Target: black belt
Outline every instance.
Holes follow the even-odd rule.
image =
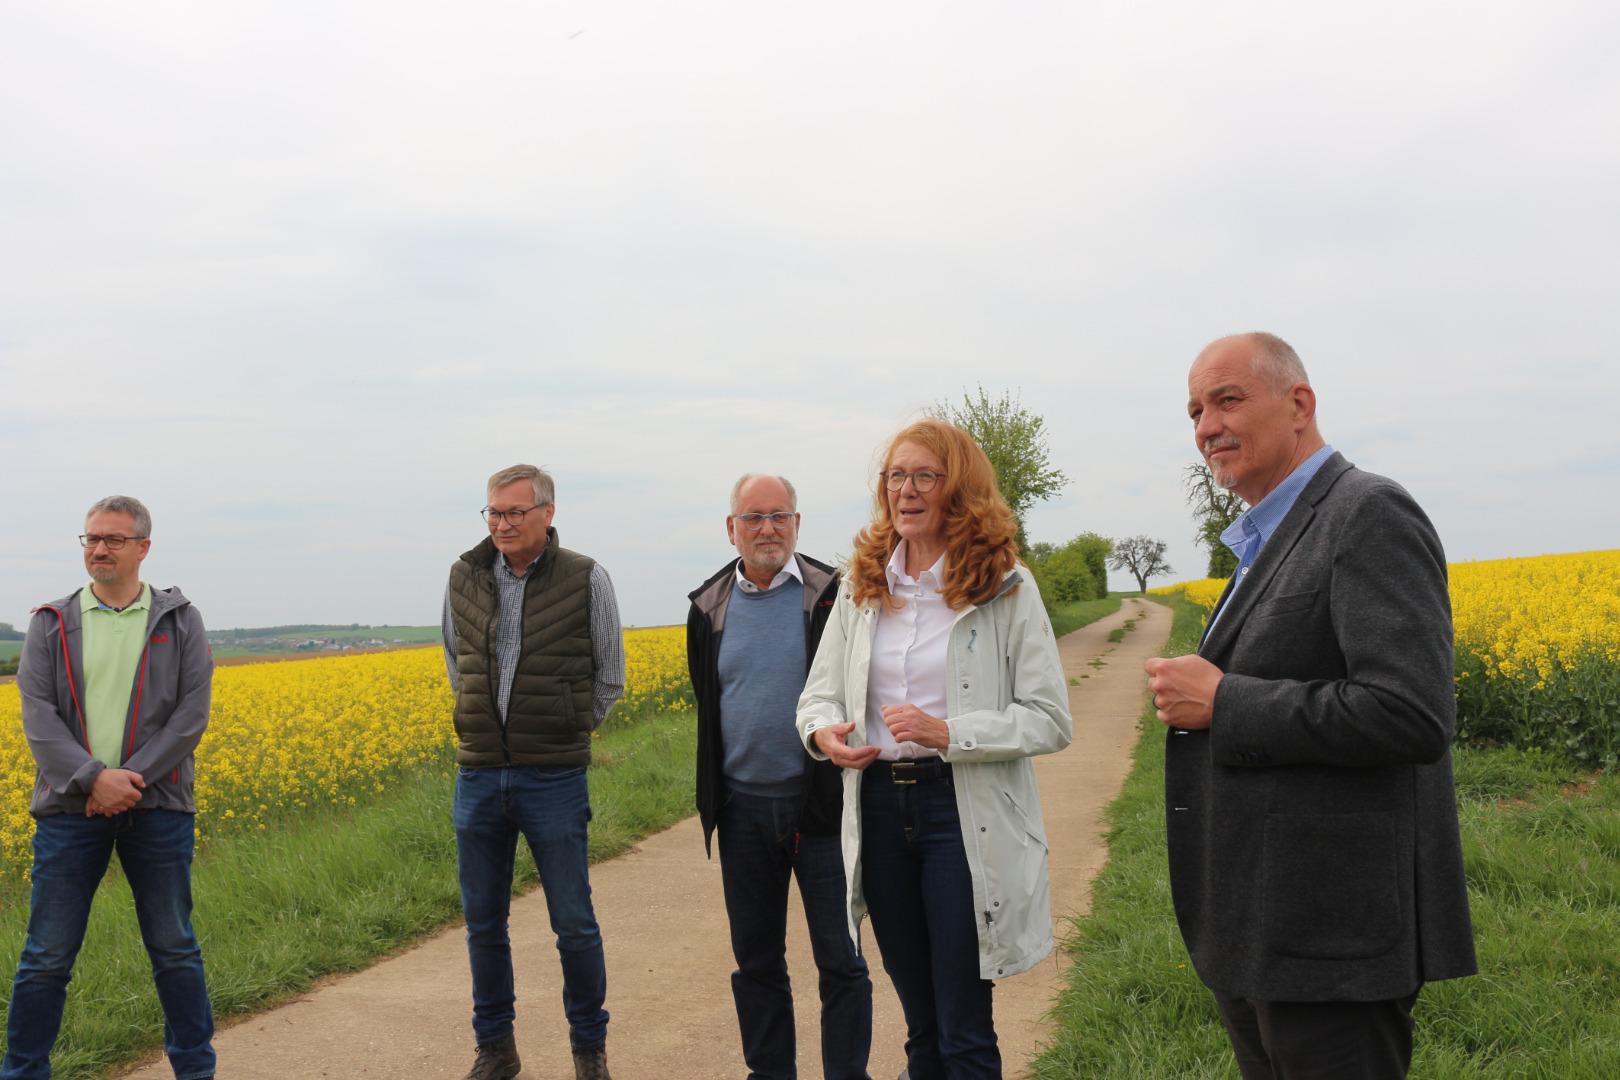
[[[951,764],[939,758],[926,758],[906,761],[875,760],[867,769],[867,775],[876,780],[891,782],[897,784],[909,784],[950,779],[952,774]]]

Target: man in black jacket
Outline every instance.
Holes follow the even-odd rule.
[[[688,624],[688,662],[698,707],[697,802],[708,846],[717,828],[725,899],[736,963],[732,985],[749,1076],[761,1080],[792,1080],[796,1075],[795,1024],[785,953],[789,879],[796,874],[819,974],[823,1070],[826,1080],[866,1080],[871,1028],[871,984],[865,962],[855,951],[846,926],[846,889],[839,835],[842,804],[839,768],[806,755],[795,728],[796,704],[837,589],[839,579],[833,568],[794,553],[800,519],[792,485],[781,477],[748,474],[734,485],[726,532],[740,555],[693,592]]]
[[[1207,627],[1197,654],[1147,663],[1158,716],[1168,727],[1166,782],[1170,876],[1177,918],[1197,972],[1214,993],[1245,1080],[1391,1080],[1406,1076],[1412,1052],[1412,1008],[1422,984],[1476,972],[1449,750],[1455,719],[1452,630],[1444,553],[1430,521],[1407,492],[1393,481],[1357,469],[1323,442],[1315,421],[1316,399],[1295,351],[1271,334],[1245,334],[1216,341],[1200,354],[1188,378],[1195,439],[1217,483],[1237,493],[1250,507],[1221,537],[1241,560]]]

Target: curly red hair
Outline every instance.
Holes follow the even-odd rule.
[[[999,491],[994,467],[981,447],[961,429],[933,417],[914,423],[895,435],[884,452],[883,468],[886,472],[899,445],[909,442],[929,449],[943,462],[942,498],[946,519],[946,561],[943,597],[953,611],[994,598],[1006,573],[1018,562],[1017,520]],[[880,481],[875,489],[873,521],[857,535],[848,573],[854,601],[861,605],[880,598],[887,604],[898,606],[889,594],[886,567],[901,539],[892,522],[884,485]]]

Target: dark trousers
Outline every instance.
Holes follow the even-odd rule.
[[[1215,995],[1225,1028],[1234,1049],[1243,1080],[1405,1080],[1413,1050],[1413,1022],[1411,1012],[1419,992],[1400,999],[1366,1002],[1266,1002],[1228,996],[1217,991]]]
[[[153,809],[90,817],[68,813],[39,818],[36,823],[29,927],[14,983],[7,1023],[8,1046],[0,1073],[7,1080],[45,1080],[51,1075],[50,1054],[59,1031],[74,963],[84,939],[93,899],[115,849],[133,894],[137,917],[165,1020],[164,1048],[177,1078],[184,1080],[214,1076],[213,1020],[200,947],[191,925],[192,901],[190,874],[194,845],[194,817],[186,812]]]
[[[736,968],[731,983],[750,1080],[793,1080],[796,1076],[796,1038],[793,1001],[785,954],[790,877],[797,877],[819,979],[822,1069],[825,1080],[866,1080],[872,1025],[872,989],[866,963],[856,952],[848,930],[847,897],[839,836],[800,836],[797,830],[798,797],[759,797],[732,791],[719,810],[716,823],[725,901]]]
[[[910,1080],[1001,1080],[1001,1061],[992,1015],[992,983],[980,977],[978,933],[971,882],[954,790],[949,778],[894,784],[880,762],[871,768],[861,782],[863,890],[883,963],[900,999],[908,1028],[906,1050]]]
[[[606,978],[603,944],[591,901],[587,853],[587,826],[591,816],[585,768],[492,767],[459,769],[453,808],[460,880],[473,985],[475,1039],[482,1045],[513,1034],[515,995],[508,922],[518,836],[525,838],[537,864],[560,959],[563,978],[563,1002],[573,1048],[602,1047],[610,1014],[605,1010]]]

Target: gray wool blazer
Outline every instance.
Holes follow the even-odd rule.
[[[1431,523],[1409,494],[1392,480],[1360,471],[1335,452],[1320,468],[1255,561],[1242,588],[1201,644],[1198,653],[1223,670],[1209,731],[1167,733],[1166,784],[1169,867],[1176,915],[1196,970],[1210,988],[1259,1001],[1366,1001],[1402,997],[1425,983],[1476,973],[1449,747],[1456,721],[1452,627],[1444,552]]]

